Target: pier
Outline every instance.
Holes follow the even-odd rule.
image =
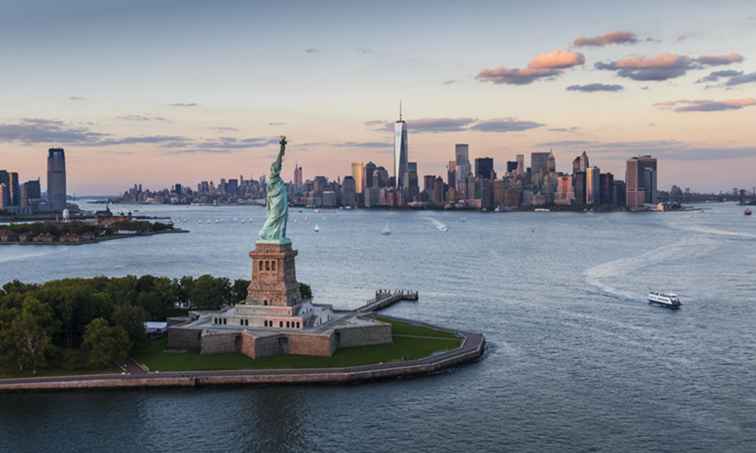
[[[376,291],[375,299],[368,300],[366,304],[353,311],[359,314],[376,312],[387,308],[401,301],[406,301],[417,302],[419,299],[419,294],[417,290],[396,289],[394,290],[380,289]]]

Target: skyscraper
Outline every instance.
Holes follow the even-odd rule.
[[[342,183],[341,202],[343,206],[357,207],[356,200],[356,188],[355,179],[350,176],[345,176]]]
[[[457,192],[465,199],[467,195],[467,181],[468,177],[471,172],[469,160],[469,148],[468,144],[455,144],[455,180]]]
[[[452,188],[456,187],[456,162],[454,161],[449,161],[447,168],[447,178],[448,186]]]
[[[21,186],[20,207],[24,208],[31,207],[35,207],[38,203],[41,198],[41,187],[39,179],[35,180],[31,180],[26,182]]]
[[[294,174],[294,182],[295,188],[300,189],[303,185],[303,171],[302,167],[297,164],[295,165]]]
[[[364,170],[364,188],[368,188],[373,187],[377,185],[374,174],[377,167],[376,164],[371,161],[365,165]]]
[[[19,176],[17,172],[9,172],[9,185],[8,187],[10,192],[9,197],[10,205],[16,207],[20,206],[20,191]]]
[[[408,185],[407,187],[410,200],[414,200],[419,193],[419,179],[417,167],[417,162],[408,162]]]
[[[365,167],[363,162],[352,162],[352,176],[354,180],[355,188],[355,193],[362,193],[365,186]]]
[[[475,162],[475,176],[480,179],[485,179],[490,180],[495,179],[494,166],[494,162],[493,158],[484,157],[482,158],[476,158],[474,162]]]
[[[55,211],[62,211],[66,206],[66,170],[64,149],[60,148],[51,148],[48,153],[47,170],[47,194],[49,209]]]
[[[394,164],[395,188],[406,188],[409,186],[408,173],[408,160],[407,125],[402,116],[401,103],[400,106],[400,119],[394,123]]]
[[[516,170],[516,174],[521,177],[523,176],[525,171],[525,167],[524,160],[525,158],[523,154],[517,154],[516,157],[517,166]]]
[[[638,157],[635,157],[628,160],[626,164],[626,176],[625,180],[626,186],[626,207],[629,209],[636,209],[642,206],[645,200],[645,194],[640,184],[640,169]]]
[[[547,172],[547,163],[551,154],[550,152],[532,152],[531,155],[531,169],[532,175],[536,178],[543,175]]]
[[[586,172],[589,166],[589,161],[587,153],[584,151],[582,154],[573,160],[573,174],[580,172]]]
[[[600,194],[601,187],[600,184],[600,168],[593,166],[595,167],[589,167],[586,171],[585,200],[587,206],[596,206],[601,203]]]
[[[0,208],[5,208],[10,207],[11,198],[10,195],[10,174],[5,170],[0,170],[0,186],[2,186],[2,194],[0,194]]]
[[[644,192],[644,202],[655,204],[657,200],[657,160],[649,155],[644,155],[636,158],[638,161],[638,167],[639,187],[641,187]]]

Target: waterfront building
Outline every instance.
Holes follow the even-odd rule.
[[[349,206],[354,208],[358,206],[356,202],[356,195],[357,197],[355,179],[351,176],[345,176],[342,182],[341,193],[341,206]]]
[[[395,183],[394,187],[398,189],[409,187],[408,168],[408,139],[407,124],[403,119],[400,105],[400,119],[394,123],[394,171]]]
[[[597,166],[587,168],[585,175],[586,179],[585,188],[585,202],[587,206],[597,206],[601,204],[600,191],[600,170]]]
[[[408,162],[408,184],[407,188],[408,198],[409,201],[414,201],[419,194],[419,180],[417,162]]]
[[[9,192],[8,187],[5,183],[1,182],[0,183],[0,210],[5,210],[9,208],[10,207],[9,202]]]
[[[493,158],[485,157],[480,158],[475,158],[475,177],[482,179],[492,180],[496,178],[494,170],[494,162]]]
[[[41,188],[40,179],[27,181],[21,186],[20,195],[20,208],[32,208],[33,211],[38,204],[41,198]]]
[[[455,175],[457,190],[460,192],[466,192],[466,188],[462,187],[466,184],[466,180],[471,172],[469,158],[469,144],[455,144]]]
[[[585,150],[582,154],[573,160],[573,174],[580,172],[586,172],[590,165],[588,156]]]
[[[600,196],[601,204],[612,206],[616,206],[616,199],[614,196],[614,178],[612,173],[602,173],[600,176]]]
[[[554,203],[559,206],[570,207],[574,203],[575,195],[573,188],[572,178],[568,175],[559,175],[557,178],[557,182]]]
[[[525,166],[524,161],[525,159],[524,154],[517,154],[516,157],[517,166],[516,171],[517,176],[521,177],[521,179],[524,175],[525,171]]]
[[[300,190],[302,190],[301,189],[303,185],[303,171],[302,167],[297,164],[295,165],[294,174],[294,183],[295,189]]]
[[[625,199],[626,195],[626,191],[625,182],[620,180],[615,180],[613,184],[613,195],[614,205],[619,207],[620,206],[626,206],[626,201]]]
[[[431,201],[434,205],[439,207],[444,205],[444,191],[445,185],[443,179],[440,177],[436,177],[433,181],[433,186],[431,196]]]
[[[10,174],[5,170],[0,170],[0,184],[3,188],[2,193],[0,196],[0,208],[5,209],[11,206],[10,187]]]
[[[639,158],[635,157],[630,159],[626,163],[626,175],[625,179],[626,189],[626,207],[631,210],[641,208],[645,201],[646,196],[640,181],[640,163]]]
[[[19,176],[17,172],[9,172],[9,183],[8,187],[9,191],[9,197],[10,205],[14,207],[20,207],[20,191]]]
[[[575,205],[576,209],[584,209],[586,205],[586,172],[579,171],[573,174],[573,186]]]
[[[366,188],[372,187],[376,185],[375,179],[375,171],[377,167],[376,164],[370,161],[364,167],[363,177],[364,177],[363,189]]]
[[[61,211],[65,209],[67,200],[66,177],[65,152],[63,148],[52,148],[48,150],[47,173],[47,195],[49,208],[53,211]]]
[[[456,187],[456,162],[454,161],[449,161],[447,167],[447,182],[449,187]]]
[[[656,204],[657,200],[657,160],[649,155],[644,155],[636,158],[638,161],[638,170],[639,186],[644,193],[644,203]]]
[[[534,178],[538,178],[547,172],[547,162],[551,153],[549,152],[532,152],[531,155],[531,171]]]
[[[507,161],[507,165],[506,170],[508,174],[512,175],[516,173],[518,166],[518,162],[516,161]]]
[[[355,193],[361,194],[366,186],[365,183],[365,166],[363,162],[354,162],[351,164],[352,168],[352,178],[354,179],[355,189]]]
[[[374,186],[381,188],[386,187],[394,184],[391,184],[391,178],[386,168],[382,166],[378,166],[373,173],[374,177]]]

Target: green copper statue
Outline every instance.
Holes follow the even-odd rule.
[[[270,176],[267,187],[267,218],[259,233],[259,242],[267,243],[286,244],[291,242],[286,236],[286,232],[288,216],[288,199],[287,186],[283,181],[280,175],[282,167],[282,161],[287,143],[286,138],[282,136],[280,142],[280,149],[277,157],[271,166]]]

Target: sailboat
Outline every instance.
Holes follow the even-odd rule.
[[[388,223],[386,223],[384,227],[381,231],[381,235],[385,235],[386,236],[391,235],[391,233],[392,233]]]
[[[316,224],[314,227],[314,232],[316,232],[316,233],[320,231],[320,229],[318,225]]]

